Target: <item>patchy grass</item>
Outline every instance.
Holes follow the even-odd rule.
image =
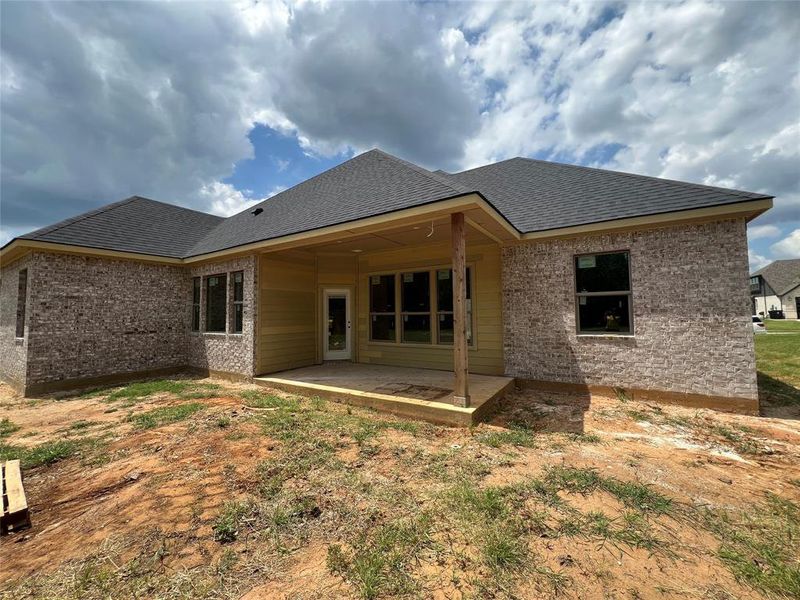
[[[560,490],[586,495],[599,490],[609,493],[629,508],[633,508],[642,513],[669,514],[673,507],[672,500],[655,490],[652,486],[639,482],[623,481],[613,477],[602,476],[594,469],[563,466],[557,466],[547,469],[545,483]]]
[[[135,428],[140,429],[149,429],[162,426],[184,420],[203,409],[204,405],[201,403],[194,402],[159,408],[130,416],[127,421],[133,423]]]
[[[719,510],[715,511],[707,510],[702,513],[705,526],[720,539],[718,554],[720,559],[740,581],[744,581],[762,592],[788,598],[800,598],[800,506],[789,500],[767,492],[765,502],[741,512]]]
[[[53,441],[46,442],[36,446],[29,448],[4,444],[0,444],[0,460],[20,459],[23,469],[33,468],[54,463],[72,456],[78,451],[80,447],[78,443],[70,440]]]
[[[481,443],[494,448],[498,448],[508,445],[531,448],[536,447],[536,441],[534,432],[526,426],[514,423],[508,429],[500,431],[495,430],[478,435],[476,439]]]
[[[7,437],[12,433],[19,431],[20,427],[7,418],[3,418],[0,422],[0,438]]]
[[[225,504],[222,512],[216,519],[212,527],[214,534],[214,539],[221,543],[230,543],[237,539],[239,532],[240,520],[248,511],[248,506],[241,502],[230,501]]]
[[[77,431],[79,432],[89,428],[98,424],[99,423],[95,421],[79,420],[74,422],[70,425],[68,429],[73,432]]]
[[[99,388],[84,393],[79,397],[84,398],[105,397],[105,402],[114,402],[122,400],[131,405],[154,395],[168,393],[183,399],[199,399],[212,398],[218,396],[221,389],[221,385],[204,382],[199,382],[188,379],[162,379],[137,382],[132,383],[123,387]]]
[[[270,408],[279,408],[292,410],[296,410],[300,407],[298,401],[292,398],[284,398],[274,394],[270,394],[259,390],[244,390],[239,395],[246,406],[259,409]]]
[[[94,548],[88,557],[71,532],[76,551],[0,591],[14,597],[50,598],[162,597],[166,598],[239,597],[254,586],[265,585],[265,595],[304,593],[366,598],[447,597],[496,598],[613,596],[648,597],[655,592],[676,594],[666,584],[686,577],[687,598],[730,597],[743,595],[743,583],[773,597],[794,597],[798,554],[797,505],[772,499],[751,511],[714,509],[721,501],[746,507],[753,479],[744,475],[721,484],[721,462],[710,467],[699,460],[688,477],[701,481],[708,508],[699,509],[674,499],[694,496],[693,487],[680,488],[686,470],[635,438],[618,445],[610,440],[621,426],[640,433],[628,417],[634,412],[660,428],[681,427],[680,438],[695,436],[732,446],[768,438],[769,425],[743,426],[745,417],[727,418],[628,401],[624,405],[609,399],[604,410],[616,423],[607,434],[546,433],[520,423],[516,414],[500,415],[509,428],[485,426],[469,431],[398,420],[366,410],[258,389],[221,386],[220,391],[257,411],[210,405],[199,427],[192,423],[199,460],[170,461],[176,446],[189,447],[183,426],[139,445],[130,443],[138,433],[123,427],[117,434],[131,436],[121,449],[105,448],[103,439],[78,436],[30,451],[29,461],[42,465],[72,457],[95,464],[125,456],[153,458],[159,469],[142,470],[146,495],[159,495],[155,510],[173,510],[168,516],[179,528],[124,530],[125,544],[116,549]],[[143,413],[128,418],[137,431],[188,419],[206,406],[198,401],[166,407],[161,396]],[[68,464],[30,480],[37,493],[51,489],[50,476],[61,477],[78,465]],[[117,509],[116,489],[94,489],[87,479],[87,492],[96,493],[92,510],[101,511],[105,499]],[[663,467],[664,488],[629,479],[630,466],[650,475]],[[726,585],[726,597],[702,587],[707,579]],[[89,421],[78,420],[63,433],[91,431]],[[752,473],[757,459],[736,465],[744,473]],[[168,508],[176,492],[189,504]],[[29,451],[14,446],[0,445],[0,453]],[[800,483],[786,476],[788,496]],[[777,465],[787,451],[782,448],[769,461]],[[197,388],[186,387],[171,402]],[[576,446],[606,442],[604,447]]]
[[[423,550],[433,544],[429,533],[433,522],[430,516],[427,512],[413,517],[393,520],[373,529],[361,532],[348,544],[349,549],[344,548],[341,544],[334,544],[329,547],[327,557],[327,566],[330,572],[340,576],[355,586],[361,598],[372,599],[379,596],[394,597],[410,594],[419,588],[410,573],[412,567]]]

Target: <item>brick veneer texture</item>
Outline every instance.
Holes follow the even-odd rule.
[[[256,257],[250,257],[195,267],[186,267],[54,253],[34,252],[3,268],[0,280],[0,375],[20,390],[28,386],[70,380],[189,366],[250,377],[254,374],[254,345]],[[191,333],[191,278],[196,275],[227,273],[244,270],[243,333]],[[23,267],[29,269],[25,336],[21,341],[15,338],[18,274]],[[201,301],[203,320],[205,316],[205,291]],[[232,299],[229,292],[229,316]]]
[[[740,219],[516,245],[502,249],[505,370],[511,376],[537,380],[757,399],[756,374],[749,299],[746,224]],[[634,337],[576,336],[574,255],[615,250],[630,250]]]
[[[30,254],[7,266],[3,266],[0,276],[0,376],[18,389],[23,389],[26,381],[26,366],[28,345],[27,324],[30,317],[30,280],[33,260]],[[17,307],[19,272],[24,269],[28,269],[28,285],[26,313],[26,335],[21,339],[16,339]]]
[[[257,256],[247,256],[241,258],[189,268],[188,278],[202,277],[224,273],[228,275],[228,316],[227,333],[189,333],[188,342],[188,364],[194,367],[237,374],[249,377],[255,375],[255,350],[256,303],[255,299],[257,284]],[[230,280],[231,272],[244,271],[243,308],[243,329],[241,334],[232,334],[232,288]],[[206,295],[204,283],[201,287],[201,332],[205,329]],[[191,323],[191,286],[187,294],[186,304],[189,308],[186,319]]]

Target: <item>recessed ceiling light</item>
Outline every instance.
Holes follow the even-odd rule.
[[[352,249],[352,252],[357,253],[363,252],[362,251],[362,249]]]

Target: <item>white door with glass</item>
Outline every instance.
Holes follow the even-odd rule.
[[[351,318],[350,289],[325,289],[323,292],[324,360],[345,360],[351,358]]]

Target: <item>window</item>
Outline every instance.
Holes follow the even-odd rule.
[[[757,293],[761,291],[760,278],[759,276],[755,276],[750,278],[750,291],[753,292]]]
[[[438,344],[452,344],[454,340],[453,297],[452,269],[441,269],[436,271],[437,303]],[[466,298],[467,344],[472,345],[472,313],[471,290],[471,276],[470,269],[466,268]]]
[[[242,271],[232,273],[233,291],[233,324],[232,333],[241,333],[243,329],[243,281],[244,273]]]
[[[609,253],[575,256],[575,265],[577,316],[577,333],[627,334],[633,332],[629,256],[628,252]]]
[[[206,332],[225,332],[226,328],[226,291],[227,276],[224,274],[206,277]]]
[[[401,274],[401,302],[402,342],[413,343],[432,343],[431,322],[431,306],[430,273],[426,271]]]
[[[370,340],[382,342],[452,345],[454,340],[453,313],[452,269],[436,269],[395,274],[373,275],[369,276],[370,298]],[[467,339],[469,345],[473,345],[471,271],[468,267],[466,272],[467,298]]]
[[[18,278],[18,290],[16,316],[16,332],[15,334],[17,338],[23,338],[25,334],[25,319],[26,311],[27,289],[27,269],[23,269],[19,271]]]
[[[395,275],[372,275],[370,279],[370,339],[377,341],[396,341],[395,286]]]
[[[192,331],[200,331],[200,325],[201,281],[200,276],[193,278],[192,305]]]

